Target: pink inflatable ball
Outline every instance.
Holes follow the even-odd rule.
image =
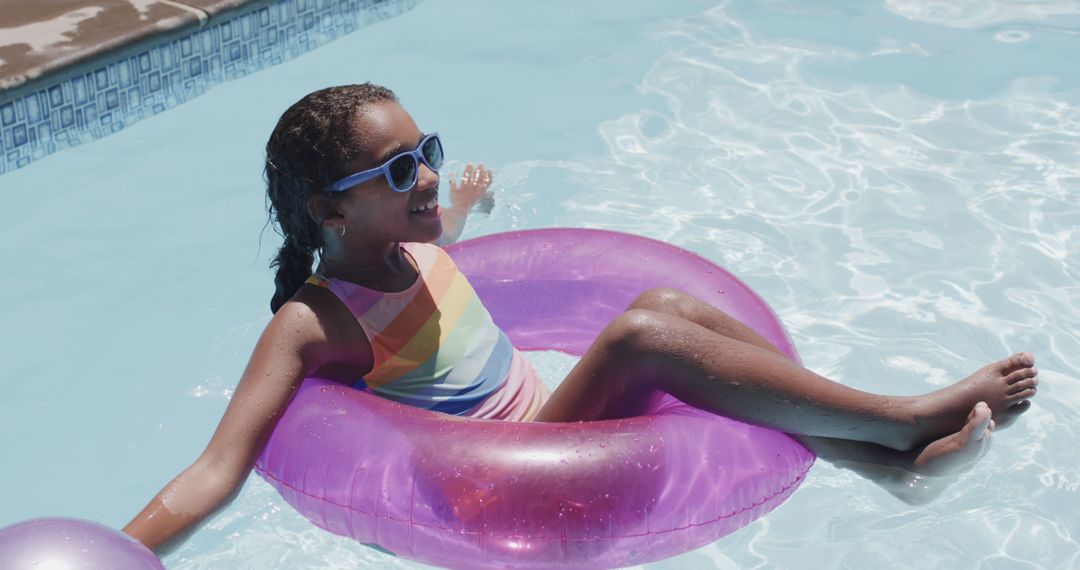
[[[164,570],[162,563],[151,551],[134,539],[122,532],[94,522],[67,518],[42,518],[22,522],[0,529],[0,570]]]

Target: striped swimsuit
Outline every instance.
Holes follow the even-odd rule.
[[[372,370],[353,385],[400,403],[446,413],[482,418],[527,421],[536,415],[547,395],[547,390],[537,379],[530,363],[513,347],[503,331],[497,327],[466,278],[442,249],[430,244],[408,243],[401,246],[418,266],[419,276],[413,285],[401,292],[382,292],[337,279],[308,278],[308,283],[328,289],[338,297],[357,319],[371,345],[374,358]]]

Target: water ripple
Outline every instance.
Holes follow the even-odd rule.
[[[854,386],[884,392],[911,394],[939,388],[1010,352],[1027,349],[1037,353],[1044,382],[1038,403],[1014,428],[997,433],[989,457],[930,505],[912,511],[846,471],[820,464],[808,482],[779,513],[705,550],[741,567],[784,564],[799,559],[786,550],[795,537],[813,541],[817,566],[864,567],[872,561],[913,568],[961,566],[978,559],[988,566],[1043,567],[1066,565],[1080,553],[1076,536],[1080,453],[1066,443],[1078,436],[1080,395],[1080,174],[1080,96],[1056,90],[1052,77],[1013,77],[1004,90],[972,98],[941,98],[899,83],[867,83],[820,73],[824,67],[854,65],[885,55],[927,59],[937,52],[925,37],[892,38],[860,47],[835,41],[772,37],[739,15],[746,5],[727,1],[696,18],[659,23],[649,32],[668,49],[640,81],[640,93],[662,104],[610,118],[597,127],[609,155],[575,162],[567,176],[577,188],[558,221],[567,225],[598,226],[651,235],[703,253],[741,275],[778,309],[810,367]],[[1075,3],[925,2],[888,1],[885,9],[904,18],[954,28],[1012,27],[984,32],[1000,42],[1028,40],[1027,23],[1080,12]]]

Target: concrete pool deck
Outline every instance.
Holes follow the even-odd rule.
[[[0,92],[22,88],[40,79],[101,58],[122,53],[147,42],[159,41],[164,36],[186,33],[197,30],[220,18],[227,18],[230,11],[267,4],[269,0],[54,0],[47,2],[36,0],[0,0]]]
[[[114,133],[128,126],[200,95],[213,86],[283,62],[372,23],[401,14],[417,4],[418,0],[0,0],[0,175],[59,151]]]

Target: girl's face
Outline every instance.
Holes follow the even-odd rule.
[[[394,192],[384,175],[374,178],[345,191],[338,206],[346,232],[344,242],[350,242],[350,237],[369,243],[407,242],[432,242],[442,234],[441,213],[437,205],[439,176],[420,161],[415,187],[408,192]],[[354,173],[378,167],[399,153],[416,149],[424,135],[407,112],[397,103],[386,101],[364,106],[354,117],[353,135],[359,150],[356,158],[347,165],[347,173]]]

